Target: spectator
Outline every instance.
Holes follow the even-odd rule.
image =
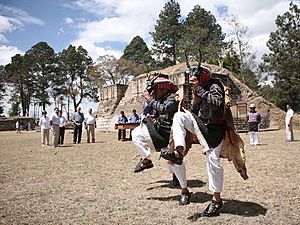
[[[129,118],[129,122],[132,123],[138,123],[140,122],[140,118],[137,114],[135,109],[133,109],[132,114]],[[134,129],[130,129],[130,140],[132,140],[132,130]]]
[[[126,118],[124,111],[121,111],[121,114],[118,118],[118,119],[117,123],[122,124],[123,124],[128,122],[127,116]],[[126,130],[124,129],[119,129],[118,132],[118,140],[124,139],[122,140],[124,140]]]
[[[74,144],[78,143],[78,145],[81,141],[82,133],[82,124],[84,121],[84,116],[82,112],[81,114],[81,107],[78,107],[76,112],[73,115],[74,128],[73,137],[73,142]]]
[[[258,145],[259,143],[259,133],[258,135],[259,129],[259,124],[261,120],[261,114],[256,111],[256,107],[255,104],[250,104],[250,110],[248,114],[247,115],[247,119],[249,132],[250,138],[250,145]]]
[[[21,133],[21,125],[18,119],[17,120],[15,125],[16,127],[17,134],[20,133]]]
[[[59,128],[60,122],[59,114],[59,110],[56,106],[54,110],[55,111],[52,115],[50,121],[51,128],[53,133],[53,145],[54,147],[58,147],[59,137],[59,130],[60,132]]]
[[[129,118],[129,122],[132,123],[139,123],[140,121],[140,119],[138,115],[137,114],[135,109],[133,109],[132,114]]]
[[[87,134],[87,143],[90,143],[90,136],[92,136],[92,143],[96,142],[95,141],[95,133],[96,123],[96,119],[94,115],[92,113],[92,109],[90,108],[88,112],[88,114],[85,118],[84,124],[85,122],[85,127]]]
[[[286,129],[286,133],[287,141],[292,142],[290,141],[294,141],[293,129],[292,125],[292,121],[294,113],[294,112],[291,105],[287,105],[287,111],[285,119]]]
[[[59,117],[60,121],[59,128],[59,138],[58,143],[59,145],[63,145],[64,142],[65,128],[67,121],[67,120],[62,114],[62,110],[59,110]]]
[[[39,124],[41,128],[41,132],[42,146],[49,145],[49,138],[50,124],[50,120],[48,116],[47,115],[47,111],[42,111],[42,116],[39,121]]]

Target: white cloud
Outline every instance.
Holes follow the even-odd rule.
[[[62,35],[60,34],[64,33],[64,29],[61,27],[60,26],[58,33],[57,31],[57,35]]]
[[[7,19],[12,20],[13,17],[14,22],[19,24],[20,25],[29,24],[44,25],[45,23],[45,22],[37,18],[31,16],[26,12],[22,10],[12,7],[6,6],[2,4],[0,4],[0,14],[4,17],[9,18]]]
[[[251,38],[250,38],[249,42],[250,44],[253,48],[253,52],[257,53],[256,54],[257,60],[257,62],[261,62],[261,58],[264,54],[268,54],[270,52],[266,44],[269,39],[269,34],[260,34],[262,35],[257,35]]]
[[[44,25],[45,23],[41,20],[37,18],[31,16],[26,12],[22,10],[12,7],[7,6],[0,4],[0,42],[7,42],[7,40],[4,33],[11,32],[14,30],[19,28],[24,27],[25,24],[29,24]]]
[[[7,43],[8,41],[4,35],[0,34],[0,43]]]
[[[85,47],[93,48],[99,50],[91,50],[96,54],[107,52],[102,45],[101,51],[97,46],[106,41],[116,41],[129,43],[135,35],[139,35],[145,40],[148,45],[151,44],[151,37],[149,34],[153,29],[159,14],[163,8],[166,1],[156,0],[147,1],[139,0],[76,0],[75,5],[86,11],[95,15],[99,16],[99,20],[89,21],[84,21],[77,24],[79,29],[78,37],[73,43],[80,43]],[[266,50],[265,44],[268,39],[269,34],[276,29],[275,22],[277,15],[282,14],[288,10],[289,2],[285,0],[267,0],[263,1],[259,0],[251,1],[229,0],[178,0],[181,10],[182,16],[187,16],[197,3],[198,4],[216,16],[217,22],[222,26],[223,32],[228,33],[228,25],[226,24],[224,14],[218,15],[218,10],[222,7],[227,10],[227,15],[234,14],[243,25],[248,27],[250,33],[252,34],[250,42],[254,45],[253,48],[257,50],[259,58]]]
[[[69,25],[74,23],[73,19],[69,17],[66,17],[64,20],[65,23]]]
[[[104,17],[107,16],[112,16],[113,13],[120,3],[124,1],[124,0],[118,1],[120,0],[75,0],[73,4],[78,7],[90,13],[100,16]]]
[[[104,7],[106,10],[102,11],[102,13],[113,10],[112,16],[108,17],[104,17],[98,20],[94,21],[82,22],[77,25],[80,31],[77,39],[72,43],[81,43],[82,46],[88,50],[91,55],[90,50],[91,50],[96,54],[101,54],[109,52],[113,54],[117,57],[119,57],[123,54],[119,51],[108,50],[103,47],[96,47],[107,41],[112,42],[116,41],[128,43],[132,40],[132,38],[138,35],[142,37],[145,41],[150,40],[150,36],[149,32],[154,28],[155,21],[157,20],[159,12],[163,8],[164,2],[160,0],[145,1],[137,0],[107,1],[103,0],[95,1],[77,1],[77,4],[81,6],[83,9],[91,11],[91,4],[93,3],[94,8]],[[95,51],[91,48],[97,49]]]
[[[11,57],[17,54],[24,54],[23,52],[16,47],[12,46],[0,46],[0,65],[5,65],[11,62]]]
[[[1,15],[0,16],[0,33],[2,33],[12,31],[15,29],[15,25],[11,23],[10,19]]]
[[[112,55],[118,58],[123,54],[121,51],[110,49],[112,48],[106,48],[97,46],[93,43],[92,43],[87,40],[81,39],[73,42],[72,45],[77,46],[82,46],[88,51],[89,55],[90,56],[91,56],[94,61],[97,60],[98,57],[104,55]]]

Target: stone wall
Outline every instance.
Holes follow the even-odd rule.
[[[116,84],[118,85],[113,85],[101,88],[100,93],[100,99],[99,97],[100,103],[98,109],[98,116],[110,114],[112,114],[122,98],[123,98],[126,91],[128,87],[128,85]]]
[[[100,91],[100,103],[97,112],[97,130],[103,131],[110,130],[111,130],[110,126],[110,122],[117,107],[118,107],[119,103],[124,96],[125,93],[128,88],[128,85],[116,84],[118,85],[113,85],[101,88]]]
[[[264,99],[245,85],[243,84],[228,70],[218,66],[209,64],[202,64],[211,70],[213,74],[213,77],[219,78],[225,86],[232,88],[230,93],[233,106],[232,109],[234,112],[233,116],[241,114],[237,112],[241,110],[236,108],[238,103],[245,103],[246,107],[243,113],[244,115],[250,109],[246,106],[254,102],[257,106],[257,110],[262,114],[264,122],[264,128],[284,128],[284,118],[285,112],[278,108],[274,105]],[[137,113],[141,115],[143,108],[143,102],[142,91],[146,89],[147,74],[141,74],[131,80],[123,97],[118,103],[115,98],[110,99],[108,98],[103,100],[100,104],[98,111],[106,125],[104,130],[113,130],[116,121],[120,111],[124,111],[127,117],[131,114],[133,109],[136,109]],[[183,94],[184,73],[187,69],[185,62],[177,65],[158,71],[152,71],[151,73],[159,72],[169,75],[169,79],[179,86],[179,94]],[[241,119],[245,122],[245,116],[242,116],[236,119]],[[107,92],[103,95],[109,96],[109,91],[102,89]],[[106,108],[108,110],[102,110]]]

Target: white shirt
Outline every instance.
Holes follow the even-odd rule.
[[[41,129],[50,129],[50,121],[48,117],[46,116],[47,117],[42,116],[40,119],[39,124],[41,127]]]
[[[58,117],[60,118],[60,122],[59,126],[62,127],[64,127],[65,126],[67,121],[65,117],[64,116],[60,116],[62,117]]]
[[[286,114],[285,121],[286,125],[289,125],[292,117],[293,117],[294,111],[292,109],[288,109],[287,113]]]
[[[91,125],[91,124],[95,124],[96,123],[96,119],[93,115],[89,114],[84,117],[85,119],[85,123]]]
[[[53,113],[51,117],[50,122],[51,120],[54,125],[59,125],[60,123],[60,117],[55,113]]]

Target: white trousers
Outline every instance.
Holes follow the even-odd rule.
[[[42,144],[45,145],[49,145],[49,130],[51,129],[45,129],[41,128],[41,132]]]
[[[151,139],[148,131],[146,125],[141,124],[141,125],[132,130],[132,141],[135,145],[137,149],[137,150],[140,155],[142,159],[146,159],[144,158],[150,159],[151,149],[154,149],[154,147],[151,141]]]
[[[220,154],[223,142],[223,141],[215,148],[213,148],[208,151],[206,151],[206,159],[208,176],[209,184],[209,190],[211,190],[213,192],[221,192],[223,188],[223,169],[220,164]]]
[[[223,142],[223,140],[218,146],[207,151],[206,152],[206,158],[207,168],[209,183],[209,189],[213,192],[221,192],[223,188],[223,169],[220,164],[220,154]],[[195,128],[189,115],[183,112],[176,112],[173,118],[173,123],[172,128],[175,147],[182,146],[186,150],[186,145],[185,141],[186,131],[187,130],[195,135]],[[186,171],[185,173],[179,174],[183,177],[177,177],[179,181],[179,179],[186,179]]]
[[[259,132],[250,131],[249,133],[250,141],[250,145],[255,145],[259,144]]]
[[[186,130],[187,130],[192,133],[195,134],[195,130],[191,119],[189,115],[183,112],[176,112],[173,118],[173,122],[172,126],[175,148],[178,146],[182,146],[184,149],[185,151],[186,147],[185,139],[186,135]]]
[[[95,125],[93,124],[87,124],[87,130],[86,128],[87,138],[87,142],[90,142],[90,138],[92,135],[92,142],[95,142]]]
[[[170,173],[174,173],[176,176],[180,184],[181,188],[187,188],[187,184],[186,171],[186,167],[184,161],[181,165],[173,164],[168,164],[168,168]]]
[[[293,141],[294,139],[293,131],[292,124],[288,125],[287,123],[286,126],[286,133],[287,141]]]

